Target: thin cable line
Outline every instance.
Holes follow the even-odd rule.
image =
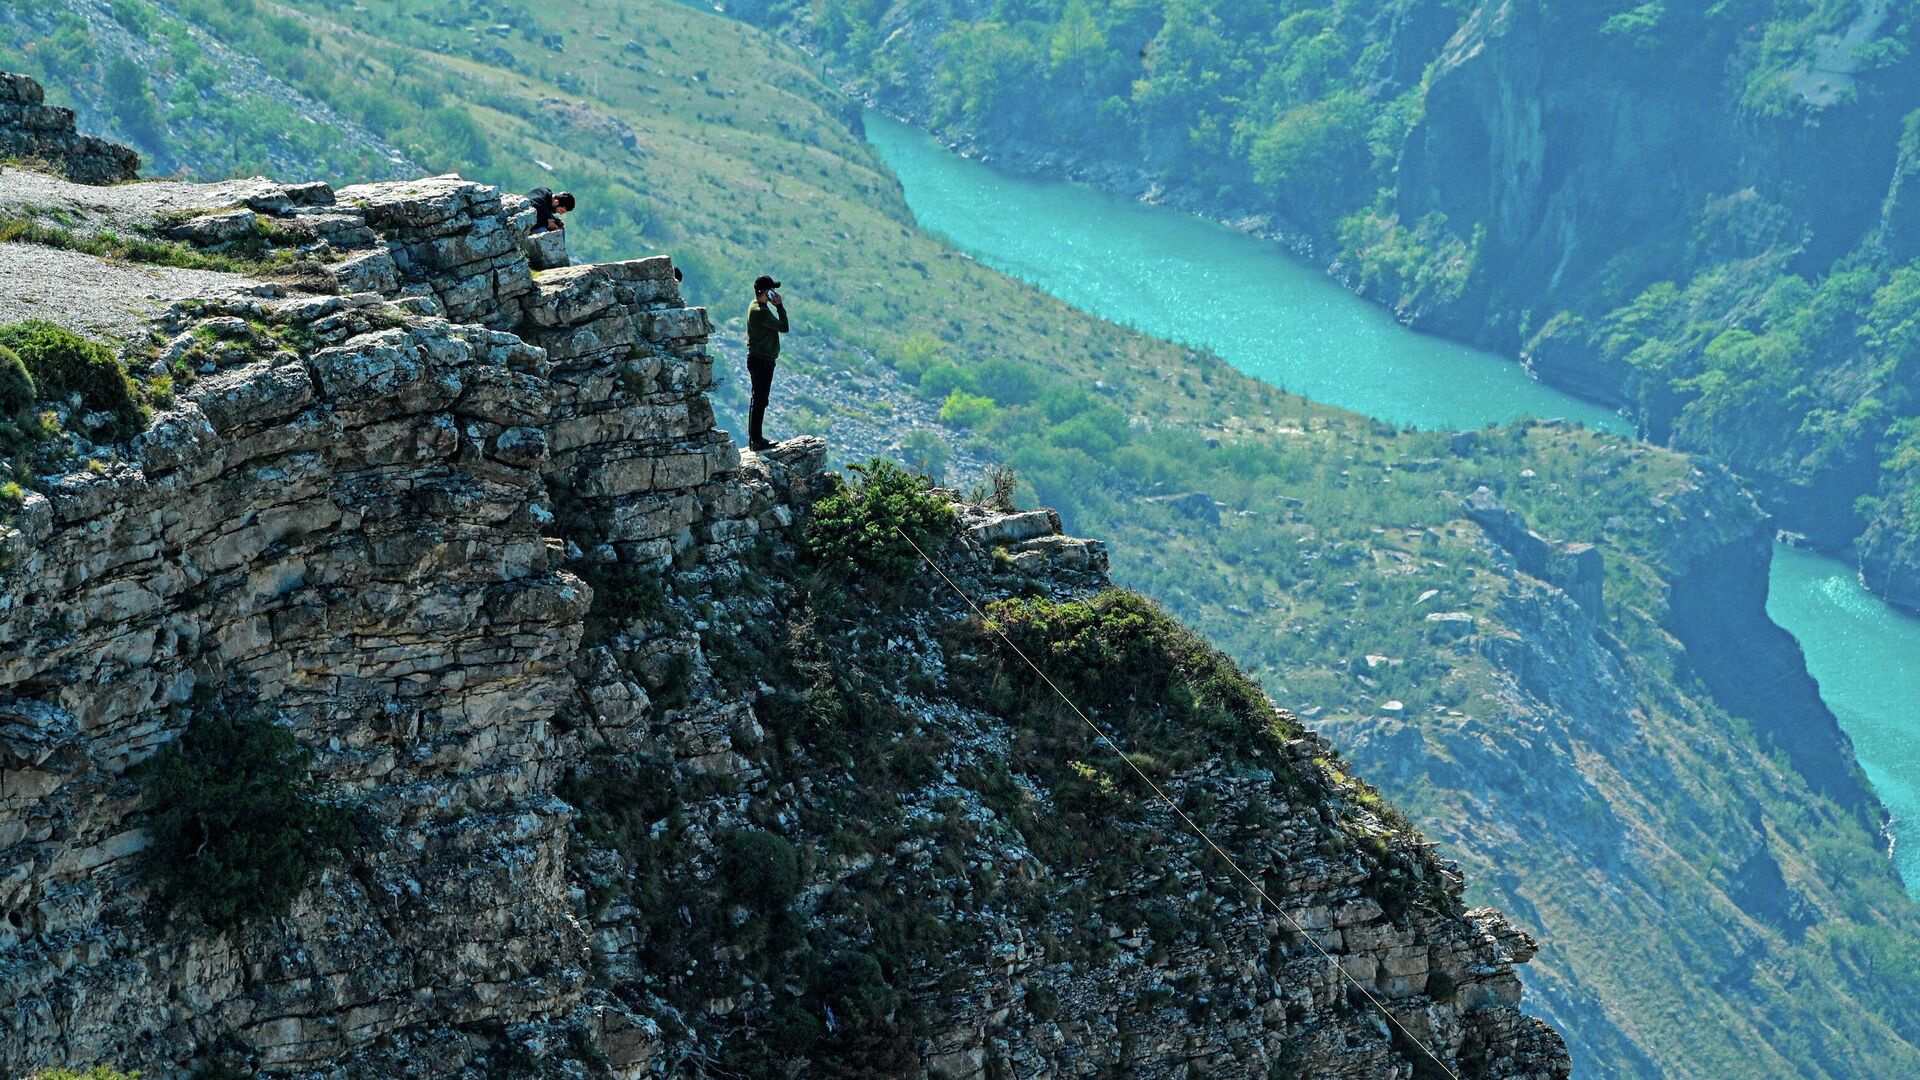
[[[979,606],[903,529],[894,524],[894,530],[1002,642],[1026,663],[1088,728],[1148,786],[1186,826],[1232,869],[1269,906],[1278,914],[1378,1010],[1392,1028],[1398,1031],[1421,1050],[1452,1080],[1461,1079],[1426,1043],[1412,1034],[1371,991],[1362,984],[1283,908],[1268,895],[1261,884],[1253,878],[1156,782],[1137,765],[1102,728],[1088,717],[1005,633],[994,626]]]

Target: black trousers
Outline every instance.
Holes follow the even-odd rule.
[[[763,442],[763,422],[776,365],[776,360],[749,357],[747,363],[751,384],[749,436],[751,442]]]

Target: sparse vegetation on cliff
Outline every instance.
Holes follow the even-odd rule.
[[[921,553],[937,554],[955,525],[951,497],[933,490],[930,481],[882,458],[849,468],[854,478],[820,500],[803,528],[802,546],[808,557],[826,571],[849,577],[869,572],[883,582],[898,583],[921,566]]]
[[[15,422],[37,399],[35,386],[31,373],[15,351],[0,345],[0,422],[9,423]]]
[[[138,391],[114,351],[51,322],[35,320],[0,327],[0,346],[12,350],[32,377],[33,391],[42,399],[59,400],[70,394],[77,395],[87,409],[107,413],[111,418],[101,433],[111,439],[127,438],[144,427],[148,414]]]
[[[1113,588],[1083,600],[1060,602],[1043,598],[1001,601],[988,608],[981,642],[994,652],[1004,652],[1002,635],[1018,653],[1001,656],[989,679],[988,699],[1000,708],[1032,708],[1043,714],[1057,713],[1059,704],[1050,687],[1018,658],[1022,654],[1056,675],[1056,682],[1072,701],[1098,715],[1129,722],[1144,711],[1161,714],[1158,729],[1141,729],[1128,722],[1123,745],[1135,744],[1157,758],[1176,760],[1203,752],[1196,735],[1215,745],[1245,746],[1275,745],[1299,734],[1297,724],[1275,712],[1262,691],[1223,655],[1141,595]],[[1065,742],[1083,746],[1087,734],[1074,717],[1060,716],[1071,730]]]
[[[162,897],[179,913],[222,929],[283,914],[321,871],[354,845],[355,832],[348,811],[329,802],[311,770],[312,753],[299,746],[290,731],[265,716],[203,699],[192,706],[182,734],[141,768],[142,800],[154,812],[146,828],[152,842],[145,859]]]

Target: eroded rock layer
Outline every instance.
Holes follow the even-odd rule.
[[[0,71],[0,158],[22,159],[26,162],[50,164],[78,183],[107,184],[131,180],[136,176],[140,163],[138,155],[127,148],[76,132],[73,111],[45,104],[43,90],[38,83],[22,75]]]
[[[1143,1075],[1414,1077],[1436,1056],[1462,1075],[1554,1079],[1569,1071],[1559,1036],[1517,1008],[1530,941],[1495,912],[1462,910],[1459,877],[1284,714],[1153,767],[1178,801],[1199,808],[1269,895],[1262,902],[1156,803],[1118,796],[1109,835],[1071,844],[1042,825],[1068,794],[1018,758],[1022,723],[971,674],[982,662],[973,611],[924,571],[897,588],[811,576],[794,534],[814,500],[834,487],[817,438],[746,455],[713,422],[707,313],[684,303],[667,258],[533,272],[521,247],[524,213],[487,186],[444,177],[334,191],[321,184],[160,185],[175,237],[214,247],[263,221],[329,267],[318,295],[263,280],[171,306],[130,353],[155,370],[196,374],[140,436],[38,486],[0,528],[0,1074],[107,1063],[168,1077],[212,1065],[283,1076],[738,1075],[748,1062],[818,1075],[1081,1076],[1122,1064]],[[292,731],[329,795],[354,811],[357,840],[283,915],[223,930],[157,895],[144,861],[152,812],[131,769],[180,737],[186,713],[208,695],[245,704]],[[931,558],[976,600],[1082,600],[1107,588],[1102,545],[1061,535],[1057,516],[959,507],[959,528]]]

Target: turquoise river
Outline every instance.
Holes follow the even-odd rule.
[[[1092,313],[1156,336],[1211,350],[1246,373],[1315,400],[1402,424],[1433,428],[1467,428],[1524,417],[1564,417],[1622,433],[1628,425],[1606,409],[1544,386],[1507,359],[1411,331],[1279,246],[1188,214],[1134,202],[1083,185],[1014,175],[959,157],[919,130],[868,112],[868,139],[900,179],[918,223],[978,259]],[[1847,563],[1778,546],[1771,575],[1769,613],[1800,640],[1826,700],[1853,741],[1863,769],[1895,819],[1896,857],[1910,891],[1920,898],[1920,678],[1920,621],[1896,612],[1863,589]]]

